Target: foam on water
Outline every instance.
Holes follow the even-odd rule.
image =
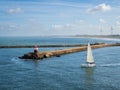
[[[113,64],[106,64],[98,65],[102,67],[107,67],[116,66],[120,66],[120,63],[115,63]]]

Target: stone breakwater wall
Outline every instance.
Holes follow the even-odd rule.
[[[65,55],[66,54],[78,52],[87,50],[87,45],[83,45],[85,46],[76,47],[62,50],[48,51],[44,52],[40,52],[36,53],[32,52],[22,55],[24,56],[22,56],[18,58],[25,59],[40,59],[49,58],[54,56],[59,57],[62,55]],[[92,49],[100,48],[107,47],[116,46],[120,46],[120,43],[115,43],[117,44],[97,44],[91,45]]]
[[[75,44],[71,45],[68,45],[64,44],[66,45],[63,44],[61,45],[39,45],[37,46],[41,48],[52,47],[75,47],[86,46],[83,44],[79,44],[73,45]],[[7,45],[4,45],[0,46],[0,48],[34,48],[34,45],[13,45],[15,46]]]

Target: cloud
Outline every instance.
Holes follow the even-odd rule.
[[[16,13],[20,13],[24,11],[20,8],[13,8],[15,9],[11,8],[7,10],[7,13],[12,14]]]
[[[56,30],[63,30],[61,29],[72,27],[72,24],[67,24],[63,25],[52,25],[52,28]]]
[[[17,29],[18,27],[18,25],[12,24],[8,26],[11,30]]]
[[[70,29],[68,30],[78,28],[82,25],[80,24],[83,24],[84,20],[78,20],[74,22],[75,23],[61,25],[52,25],[52,28],[55,30],[63,30],[64,29],[65,30]]]
[[[52,25],[52,28],[56,30],[58,30],[62,28],[62,25]]]
[[[115,17],[118,19],[120,19],[120,16]]]
[[[120,21],[116,21],[116,24],[119,25],[120,25]]]
[[[78,21],[75,22],[77,23],[84,23],[86,21],[82,20],[78,20]]]
[[[9,22],[7,23],[0,23],[0,30],[16,30],[20,29],[21,26],[20,25],[16,23]]]
[[[101,4],[100,4],[94,7],[87,10],[88,12],[92,13],[104,11],[108,11],[111,10],[111,6],[110,5],[106,5],[105,3]]]
[[[99,20],[100,23],[106,23],[107,21],[105,19],[101,18]]]

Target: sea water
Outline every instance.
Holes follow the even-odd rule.
[[[56,57],[48,58],[41,60],[34,61],[32,60],[22,60],[17,57],[21,56],[26,53],[33,51],[33,48],[8,48],[0,49],[0,90],[120,90],[120,54],[120,49],[119,45],[114,47],[108,47],[96,49],[93,50],[93,55],[95,59],[96,65],[96,67],[92,68],[81,68],[80,65],[84,63],[85,63],[86,57],[86,51],[68,54],[60,57]],[[86,43],[90,41],[93,43],[101,42],[112,43],[119,43],[120,41],[120,40],[113,40],[82,38],[69,38],[57,37],[59,38],[53,37],[0,37],[0,45],[33,45],[37,44],[41,45],[52,44],[88,44]],[[40,51],[44,51],[60,49],[65,49],[63,48],[59,48],[55,47],[57,48],[39,48]]]

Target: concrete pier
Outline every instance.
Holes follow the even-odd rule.
[[[41,52],[36,53],[32,52],[25,54],[21,57],[18,58],[25,59],[40,59],[49,58],[54,56],[58,57],[65,54],[73,53],[87,50],[87,45],[83,45],[85,46],[76,47],[68,49],[60,50],[51,51]],[[104,44],[95,44],[91,45],[92,49],[100,48],[107,47],[116,46],[120,46],[120,43],[112,44],[106,44],[102,43]]]

